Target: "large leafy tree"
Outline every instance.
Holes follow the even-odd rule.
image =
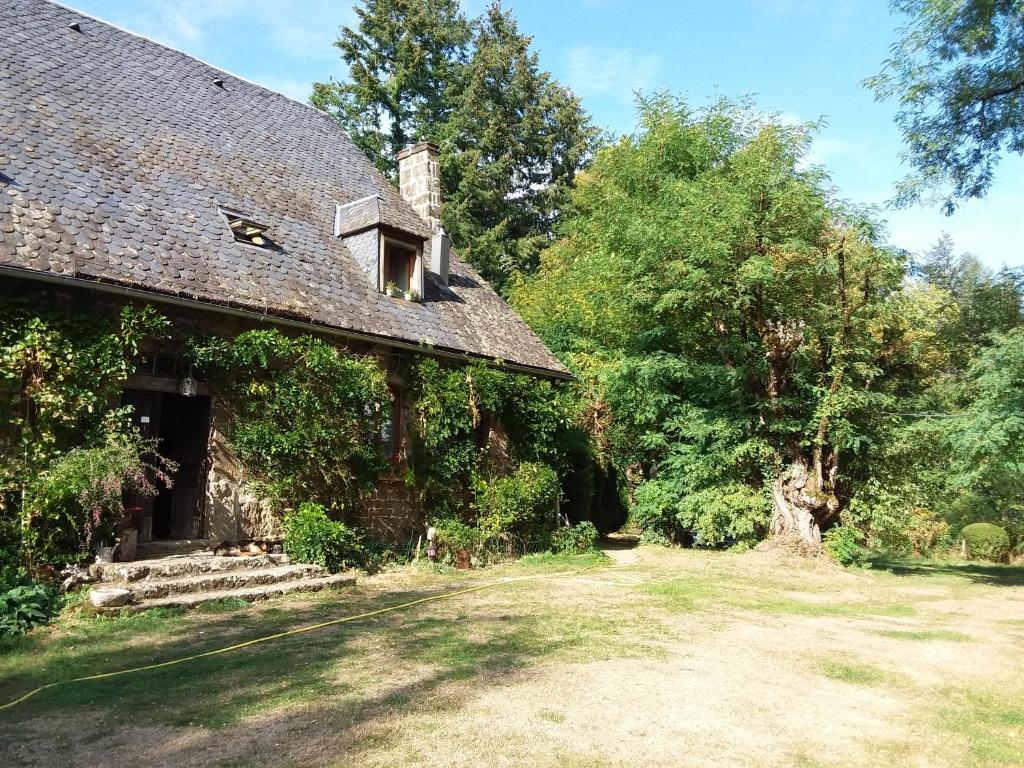
[[[444,122],[451,111],[451,103],[468,50],[470,27],[456,0],[366,0],[365,5],[354,8],[359,19],[356,28],[343,27],[335,44],[349,68],[348,79],[342,81],[315,82],[310,100],[314,106],[331,114],[342,124],[356,143],[374,162],[381,171],[393,178],[396,171],[395,154],[407,144],[432,137],[431,131]]]
[[[916,201],[927,191],[942,189],[944,209],[950,214],[960,200],[983,196],[989,189],[1001,152],[1024,153],[1024,5],[1018,0],[893,0],[893,9],[910,17],[880,74],[866,81],[880,99],[895,98],[898,102],[897,124],[903,132],[914,173],[900,184],[898,199],[904,203]]]
[[[703,111],[663,98],[641,103],[641,132],[598,153],[592,168],[581,176],[564,238],[544,254],[538,277],[518,283],[511,296],[524,315],[592,387],[592,430],[606,440],[613,457],[638,481],[635,511],[649,529],[677,537],[694,533],[707,540],[760,537],[767,531],[794,532],[814,542],[851,496],[852,467],[890,398],[885,357],[900,334],[897,296],[904,272],[900,258],[875,244],[875,232],[866,218],[831,201],[822,174],[802,167],[810,129],[763,117],[749,107],[725,101]]]
[[[454,0],[368,0],[358,9],[358,28],[343,28],[337,45],[350,69],[346,81],[315,84],[311,103],[336,117],[378,167],[394,179],[394,153],[410,142],[427,139],[442,147],[443,221],[461,255],[472,263],[490,283],[501,291],[512,272],[534,270],[539,251],[548,244],[577,171],[587,162],[598,137],[579,101],[541,68],[530,38],[520,33],[513,15],[494,2],[479,19],[467,20]]]

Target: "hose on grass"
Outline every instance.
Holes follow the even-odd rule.
[[[604,569],[615,566],[596,564],[579,570],[517,577],[485,583],[440,594],[433,595],[402,603],[260,637],[187,656],[151,664],[44,684],[9,702],[0,705],[0,711],[9,710],[46,690],[74,684],[111,678],[184,664],[195,660],[232,652],[251,646],[302,634],[329,627],[356,621],[430,602],[448,599],[474,592],[525,581],[573,576],[599,568]]]

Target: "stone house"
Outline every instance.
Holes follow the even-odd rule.
[[[377,353],[386,364],[398,354],[427,354],[454,361],[481,359],[538,376],[567,380],[570,374],[510,308],[457,254],[441,226],[437,147],[422,143],[399,153],[400,189],[389,184],[332,119],[316,110],[157,43],[45,0],[6,0],[0,12],[0,281],[19,290],[46,292],[77,302],[152,303],[175,321],[226,333],[259,326],[321,334],[352,350]],[[139,526],[141,539],[234,540],[272,535],[273,522],[246,488],[245,473],[223,440],[224,417],[213,390],[193,376],[170,351],[154,346],[140,359],[140,369],[125,385],[122,402],[133,405],[140,430],[162,440],[163,451],[182,465],[174,488],[147,502]],[[395,477],[385,478],[362,512],[362,524],[381,537],[400,537],[422,525],[414,494]],[[401,381],[394,377],[393,433],[397,454],[405,422]]]

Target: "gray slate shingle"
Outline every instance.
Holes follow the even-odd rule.
[[[427,239],[427,226],[329,117],[310,107],[233,76],[181,53],[44,0],[3,0],[0,13],[0,265],[98,281],[308,321],[318,325],[502,360],[557,374],[567,371],[501,298],[471,268],[452,255],[449,287],[428,276],[423,303],[414,304],[380,295],[334,232],[336,206],[378,194],[381,221]],[[274,250],[235,243],[219,207],[238,210],[267,225]],[[68,28],[78,21],[80,33]]]

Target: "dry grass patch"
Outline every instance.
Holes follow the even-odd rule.
[[[253,606],[218,605],[218,613],[154,614],[108,619],[71,617],[0,650],[0,700],[43,682],[169,658],[483,582],[504,582],[498,587],[163,670],[51,690],[0,717],[5,766],[268,766],[344,765],[503,768],[510,766],[921,766],[1011,766],[1024,708],[1019,628],[1024,622],[1024,591],[1013,579],[1000,584],[998,570],[895,568],[888,572],[838,570],[826,564],[788,561],[772,553],[708,553],[641,548],[617,564],[566,577],[564,571],[603,565],[598,560],[539,557],[464,575],[407,569],[365,580],[353,591],[287,598]],[[505,582],[539,574],[547,579]]]

